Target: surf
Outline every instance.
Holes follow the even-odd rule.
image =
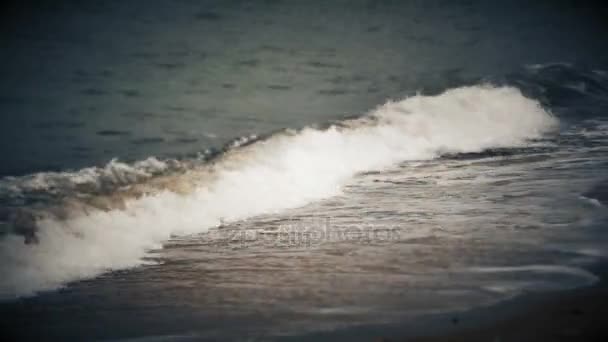
[[[229,223],[262,214],[275,213],[339,194],[343,186],[358,173],[384,169],[406,160],[428,160],[447,154],[481,152],[488,149],[526,146],[533,140],[555,132],[559,129],[559,121],[535,100],[524,96],[517,88],[480,85],[451,89],[435,96],[416,95],[399,101],[389,101],[359,118],[341,121],[322,129],[311,127],[298,130],[285,130],[263,138],[238,139],[219,153],[201,162],[194,161],[168,162],[152,159],[131,165],[125,164],[103,168],[61,173],[62,182],[54,187],[60,189],[70,188],[43,205],[32,209],[30,227],[35,231],[36,243],[24,244],[24,236],[14,229],[9,229],[0,242],[0,272],[4,275],[0,282],[0,298],[5,299],[33,295],[41,291],[57,289],[70,282],[95,277],[106,272],[144,265],[149,251],[162,248],[162,244],[173,236],[201,233],[224,222]],[[73,184],[97,184],[109,174],[114,175],[112,186],[94,190]],[[22,178],[3,179],[4,188],[19,192],[25,183]],[[38,189],[44,192],[48,177],[38,174]],[[115,169],[123,170],[123,177],[117,177]],[[83,174],[89,175],[84,183]]]

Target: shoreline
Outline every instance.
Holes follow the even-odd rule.
[[[460,342],[469,342],[482,341],[486,342],[555,341],[608,341],[608,264],[603,260],[595,266],[588,269],[600,278],[596,283],[585,287],[547,292],[530,292],[493,304],[473,308],[463,311],[432,314],[400,323],[359,327],[330,332],[318,333],[286,339],[293,341],[339,341],[344,340],[355,341],[390,342],[437,342],[441,341]]]
[[[516,298],[484,308],[474,309],[461,314],[460,321],[471,320],[471,326],[447,329],[433,334],[420,335],[412,337],[392,337],[382,338],[378,340],[393,341],[429,342],[442,341],[602,341],[608,340],[608,282],[606,274],[600,274],[600,281],[591,286],[561,291],[525,294]],[[478,316],[487,314],[495,317],[489,317],[485,322]]]

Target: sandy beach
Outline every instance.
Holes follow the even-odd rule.
[[[490,323],[482,323],[478,327],[457,329],[449,333],[412,338],[395,339],[401,341],[429,342],[434,341],[579,341],[605,341],[608,337],[608,327],[606,319],[608,315],[608,289],[605,276],[601,282],[591,287],[547,294],[533,295],[517,299],[510,303],[498,304],[495,309],[501,317],[497,320]],[[454,326],[461,324],[460,320],[466,320],[476,313],[472,312],[461,317],[456,316],[450,323]],[[490,315],[492,310],[482,309]],[[454,330],[451,326],[445,330]]]
[[[608,287],[605,266],[594,267],[593,272],[599,276],[600,280],[592,286],[560,291],[529,293],[488,306],[475,308],[462,312],[432,314],[399,324],[369,326],[315,334],[293,338],[296,341],[334,341],[415,342],[469,342],[482,341],[486,342],[567,341],[606,341],[608,337],[608,326],[606,319],[608,315]]]
[[[483,308],[474,309],[464,313],[444,317],[443,324],[433,325],[429,331],[413,337],[404,337],[397,334],[390,337],[380,337],[377,341],[411,341],[418,342],[453,341],[519,341],[606,341],[608,337],[608,287],[606,267],[601,265],[592,270],[600,277],[600,281],[591,286],[569,290],[544,293],[532,293],[523,295],[514,299]]]

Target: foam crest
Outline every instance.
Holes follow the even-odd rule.
[[[61,172],[41,172],[19,177],[7,177],[0,180],[0,196],[8,198],[22,197],[30,193],[43,192],[50,195],[65,195],[76,192],[83,193],[93,193],[111,189],[143,181],[172,169],[179,168],[181,164],[175,160],[161,160],[151,157],[144,160],[129,164],[114,159],[102,167],[90,167],[72,172],[67,171]]]

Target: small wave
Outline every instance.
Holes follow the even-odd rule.
[[[603,204],[598,200],[594,198],[590,198],[585,196],[580,195],[582,196],[579,196],[580,199],[585,201],[596,207],[603,207]]]
[[[574,66],[570,63],[564,62],[553,62],[549,63],[526,64],[525,66],[528,70],[535,71],[552,68],[571,68]]]
[[[485,290],[502,294],[516,294],[524,291],[547,290],[549,289],[560,290],[592,285],[600,279],[596,275],[584,269],[570,266],[558,265],[547,265],[539,264],[537,265],[507,266],[473,267],[466,269],[470,272],[475,273],[510,273],[514,274],[521,273],[530,273],[538,275],[537,279],[527,280],[503,281],[493,284],[482,286]],[[547,279],[551,275],[566,278],[558,283],[552,282]]]
[[[322,129],[308,128],[298,131],[283,131],[262,139],[256,136],[237,140],[207,163],[178,167],[182,172],[163,174],[170,166],[153,158],[138,164],[130,165],[113,162],[111,167],[86,169],[73,173],[46,174],[2,181],[2,188],[17,192],[29,189],[73,189],[82,184],[91,184],[95,187],[109,177],[111,183],[128,184],[126,189],[94,197],[103,199],[104,205],[71,205],[64,215],[55,215],[51,209],[34,220],[38,243],[25,245],[21,236],[11,234],[0,240],[1,275],[0,298],[12,298],[57,288],[71,281],[93,277],[107,271],[138,266],[145,262],[147,251],[158,248],[171,236],[204,232],[224,221],[228,222],[299,206],[340,193],[342,186],[357,173],[383,169],[407,160],[431,159],[446,153],[474,153],[493,148],[520,147],[558,128],[557,120],[543,109],[538,102],[523,96],[517,88],[486,86],[458,87],[436,96],[414,96],[401,101],[390,101],[361,118],[349,120]]]
[[[594,185],[590,190],[589,190],[579,196],[580,199],[584,200],[593,205],[597,207],[603,207],[608,201],[608,180],[604,180]]]
[[[561,117],[584,118],[592,118],[604,116],[608,95],[608,80],[602,73],[583,66],[564,63],[548,63],[549,64],[526,65],[524,73],[507,75],[507,84],[515,84],[527,94],[537,99],[547,106],[553,108]]]
[[[62,172],[42,172],[20,177],[6,177],[0,180],[0,194],[4,199],[21,197],[33,193],[44,193],[48,195],[67,195],[76,193],[83,194],[93,194],[101,192],[114,190],[118,187],[140,182],[165,172],[183,167],[178,160],[162,160],[152,157],[147,159],[130,164],[113,159],[103,167],[91,167],[72,172],[68,171]]]
[[[525,265],[521,266],[500,266],[478,267],[472,267],[468,269],[470,272],[479,273],[501,273],[524,272],[547,273],[554,273],[571,275],[580,277],[585,279],[592,283],[600,280],[597,276],[590,272],[583,269],[560,265]]]

